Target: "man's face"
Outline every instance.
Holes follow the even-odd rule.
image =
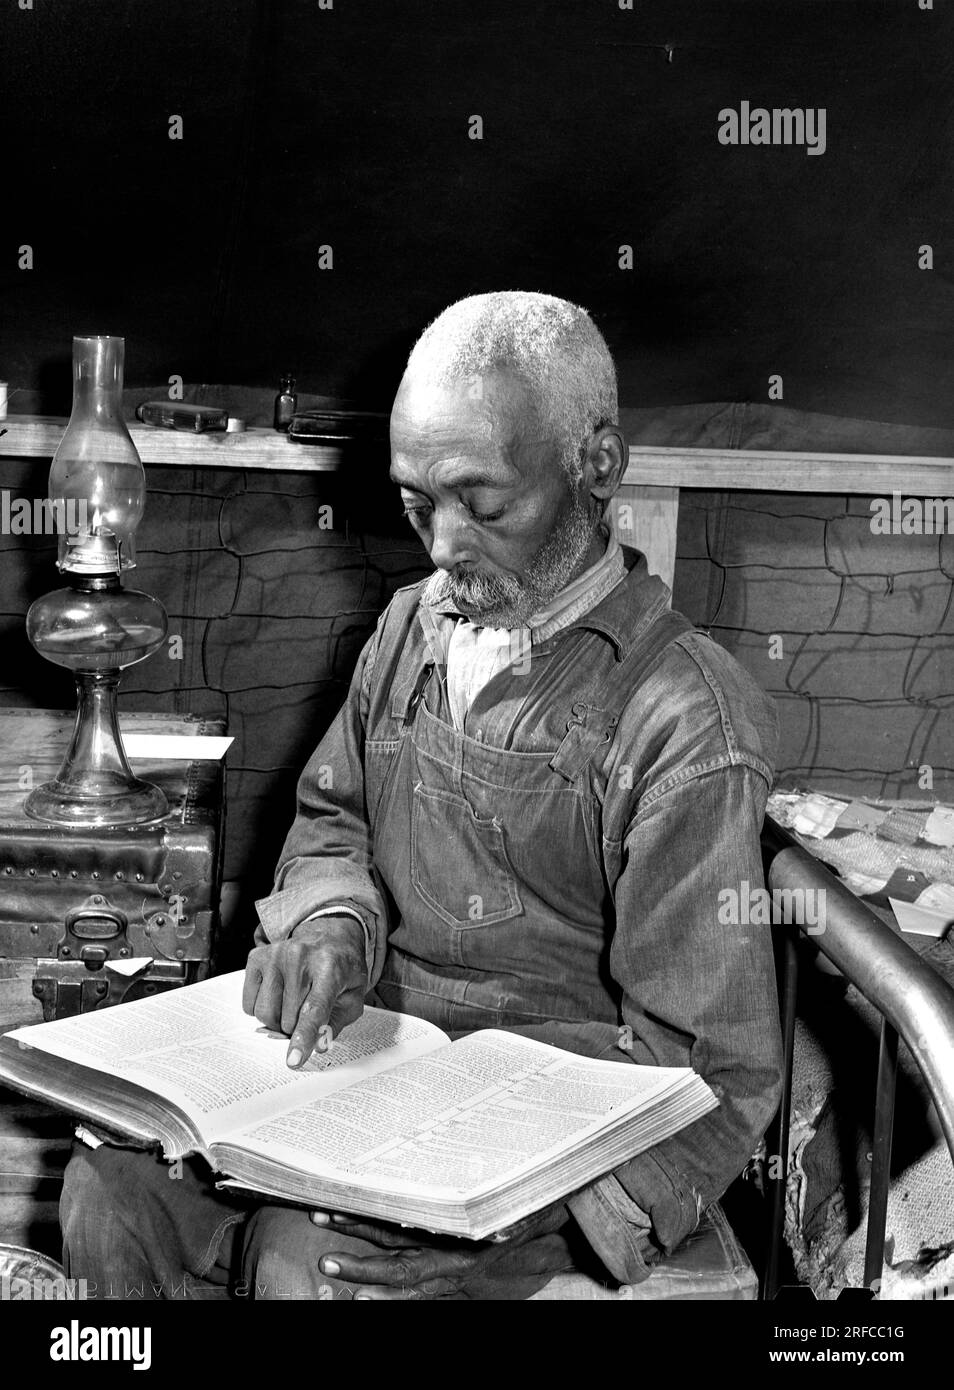
[[[561,441],[548,437],[524,385],[508,373],[495,371],[442,386],[405,374],[391,414],[391,479],[399,484],[405,510],[439,571],[428,584],[429,599],[451,598],[459,612],[484,626],[513,627],[525,624],[530,615],[550,601],[568,581],[598,558],[601,548],[596,536],[602,508],[583,486],[571,485],[561,461]]]

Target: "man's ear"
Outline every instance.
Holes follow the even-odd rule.
[[[584,466],[584,474],[590,494],[606,502],[614,495],[621,483],[627,467],[629,450],[619,425],[606,425],[595,431],[588,446]]]

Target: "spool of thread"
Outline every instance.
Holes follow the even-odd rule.
[[[242,418],[229,416],[227,419],[226,430],[227,433],[237,433],[246,431],[246,421]]]
[[[8,386],[6,382],[0,382],[0,419],[4,419],[7,415],[8,397]]]

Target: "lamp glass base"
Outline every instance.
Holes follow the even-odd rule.
[[[166,816],[170,809],[165,795],[159,786],[133,778],[122,791],[106,796],[79,795],[74,788],[57,781],[48,782],[34,789],[25,800],[23,810],[32,819],[77,827],[116,828],[156,821]]]

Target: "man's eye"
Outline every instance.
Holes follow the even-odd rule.
[[[431,506],[424,504],[406,505],[402,508],[402,514],[420,524],[425,524],[429,518],[433,510]],[[480,513],[473,508],[464,504],[471,517],[479,524],[489,523],[500,519],[504,513],[505,507],[490,513]]]
[[[471,507],[467,508],[473,518],[480,523],[486,523],[495,521],[501,518],[506,508],[501,508],[495,512],[489,513],[480,513]]]

